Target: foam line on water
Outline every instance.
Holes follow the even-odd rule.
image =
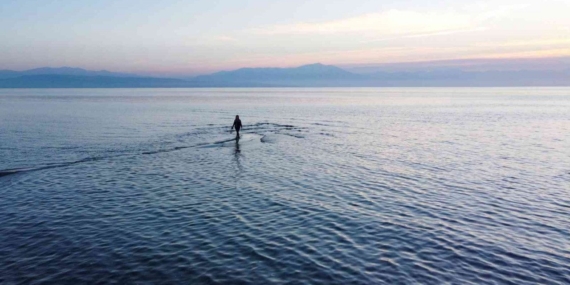
[[[151,150],[134,153],[126,153],[117,155],[89,157],[74,161],[51,163],[39,166],[7,169],[0,170],[0,177],[24,173],[29,172],[55,168],[66,167],[81,163],[103,160],[104,159],[109,159],[126,156],[149,155],[171,152],[190,148],[203,147],[212,147],[222,145],[236,140],[236,138],[231,139],[201,143],[185,146],[179,146],[165,149]],[[252,132],[243,134],[240,140],[245,142],[255,140],[257,137],[262,143],[264,136],[257,133],[256,130],[263,126],[274,126],[278,128],[271,130],[275,133],[277,133],[282,129],[290,130],[293,129],[302,129],[291,125],[284,125],[272,123],[258,123],[250,125],[248,128],[242,128],[245,130],[253,130]],[[254,134],[257,135],[252,138],[248,137]]]

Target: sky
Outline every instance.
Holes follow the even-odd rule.
[[[378,66],[407,66],[411,68],[425,66],[425,62],[474,64],[478,67],[500,68],[504,62],[509,62],[509,69],[560,68],[561,64],[557,58],[570,58],[570,0],[558,1],[543,0],[448,1],[399,0],[373,1],[362,0],[340,1],[331,0],[303,1],[299,0],[279,1],[257,0],[248,1],[222,0],[218,1],[130,0],[122,1],[96,0],[44,0],[40,1],[18,0],[0,0],[0,69],[22,70],[45,66],[56,67],[65,66],[162,76],[178,76],[202,74],[245,67],[290,67],[317,62],[355,69]]]

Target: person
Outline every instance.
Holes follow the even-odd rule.
[[[234,122],[231,128],[232,131],[235,127],[236,133],[236,139],[239,139],[239,132],[242,127],[242,125],[241,121],[239,117],[239,115],[236,115]]]

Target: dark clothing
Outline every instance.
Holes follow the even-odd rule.
[[[242,124],[240,119],[235,119],[233,124],[232,127],[233,128],[237,129],[236,130],[236,131],[240,132],[238,131],[242,128]]]

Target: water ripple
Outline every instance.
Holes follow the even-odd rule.
[[[150,95],[141,101],[124,94],[110,106],[103,97],[62,95],[51,101],[37,96],[2,101],[20,108],[1,106],[0,191],[0,284],[184,283],[209,284],[570,284],[570,205],[568,184],[570,167],[568,111],[532,100],[535,109],[477,91],[467,91],[465,101],[431,95],[436,103],[413,105],[406,96],[375,99],[371,94],[334,93],[343,103],[323,105],[290,102],[290,98],[279,97],[278,104],[269,104],[271,96],[291,96],[290,92],[267,95],[264,104],[240,105],[244,98],[208,98],[203,94],[195,97],[178,94],[162,99]],[[239,142],[227,131],[238,106],[245,125]],[[43,119],[9,111],[35,106],[37,100],[42,102],[36,111]],[[330,102],[322,91],[314,102]],[[47,103],[57,115],[42,111]],[[344,104],[361,99],[364,105]]]

